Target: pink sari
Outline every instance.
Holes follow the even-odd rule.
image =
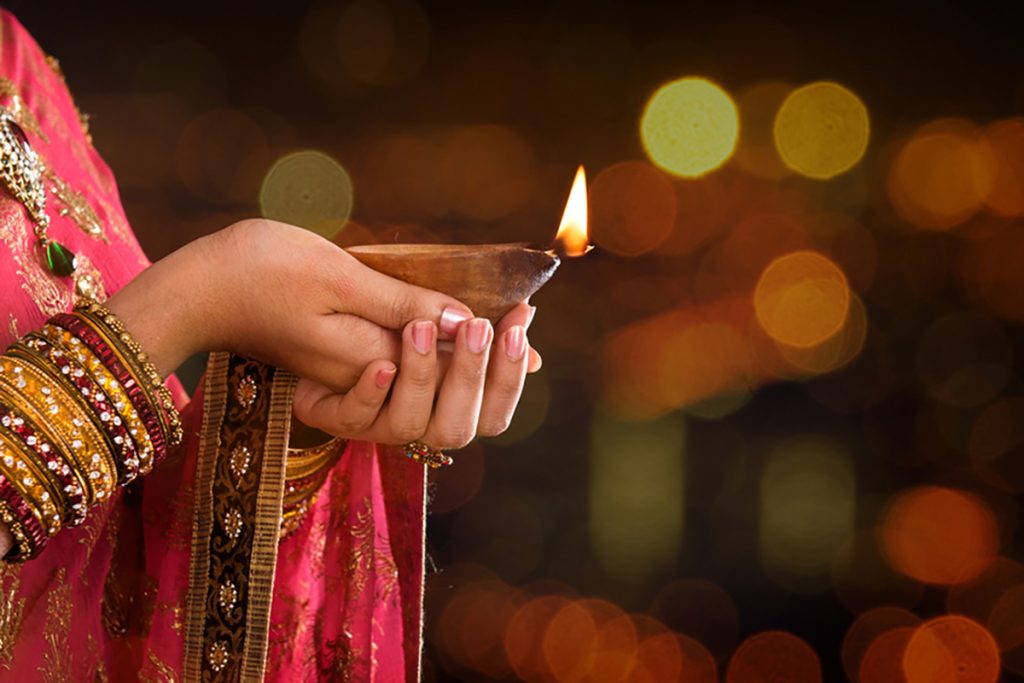
[[[420,678],[425,478],[422,466],[366,443],[348,444],[296,529],[279,541],[294,377],[286,372],[227,354],[212,354],[202,387],[190,401],[175,381],[187,436],[181,447],[147,477],[92,513],[82,526],[59,533],[39,557],[23,565],[0,565],[0,678],[25,681],[144,680],[400,681]],[[121,208],[113,175],[94,149],[55,60],[46,56],[13,16],[0,12],[0,103],[16,115],[51,172],[50,235],[79,255],[80,267],[91,271],[110,295],[148,265]],[[0,192],[0,338],[6,343],[72,306],[71,283],[51,275],[41,263],[24,208],[5,192]]]

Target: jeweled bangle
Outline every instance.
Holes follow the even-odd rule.
[[[25,496],[22,489],[18,484],[18,478],[23,476],[24,469],[8,473],[0,474],[2,481],[0,488],[0,500],[4,501],[15,515],[27,537],[31,541],[33,548],[39,550],[47,541],[48,535],[45,527],[40,518],[39,511],[33,507],[33,501]],[[2,457],[6,458],[11,452],[4,448]]]
[[[9,563],[23,562],[36,554],[40,548],[36,548],[34,543],[29,536],[13,506],[7,502],[6,496],[11,490],[10,485],[6,478],[0,475],[0,518],[6,525],[14,541],[14,545],[2,559]]]
[[[123,354],[124,359],[137,371],[140,381],[148,379],[148,390],[155,394],[159,401],[161,422],[164,427],[171,449],[181,443],[183,435],[180,417],[170,392],[160,374],[145,352],[126,329],[122,321],[108,309],[93,301],[82,301],[76,308],[76,313],[83,315],[96,324],[106,328],[109,340],[114,342],[115,351],[120,344],[128,352]]]
[[[20,449],[34,459],[41,463],[56,485],[57,493],[62,494],[64,511],[61,521],[65,526],[76,526],[85,520],[87,510],[85,484],[77,468],[72,468],[60,452],[32,422],[33,421],[7,405],[0,405],[0,435],[6,434],[7,442],[19,442]],[[23,466],[19,467],[17,463],[21,456],[19,452],[6,452],[7,443],[0,446],[4,450],[0,459],[3,469],[9,472],[26,469]],[[21,410],[27,410],[31,407],[23,404]]]
[[[86,473],[90,503],[104,500],[113,492],[116,481],[116,466],[113,456],[105,446],[103,437],[79,404],[64,391],[54,389],[50,386],[52,381],[30,362],[12,355],[4,355],[0,360],[0,381],[5,381],[16,391],[22,391],[29,403],[33,403],[48,423],[40,426],[53,438],[63,438],[66,449],[74,458],[81,470]]]
[[[26,529],[35,529],[36,523],[42,531],[42,539],[56,535],[62,527],[61,522],[63,510],[58,508],[54,501],[56,493],[52,482],[48,480],[44,472],[33,459],[15,447],[15,443],[4,443],[0,448],[0,456],[5,464],[10,461],[14,466],[2,468],[6,479],[21,500],[25,504],[25,508],[19,508],[19,517]],[[33,531],[31,536],[39,537],[39,531]]]
[[[119,472],[118,482],[124,484],[138,477],[140,461],[135,448],[135,443],[129,434],[120,416],[105,393],[96,383],[91,374],[73,358],[51,344],[45,339],[33,333],[20,340],[14,348],[24,347],[38,354],[60,371],[67,381],[75,387],[78,398],[92,414],[95,424],[100,427],[110,451],[120,456],[114,462]]]
[[[51,324],[69,332],[91,351],[113,375],[127,395],[143,423],[152,443],[155,459],[159,461],[167,454],[167,443],[161,423],[157,415],[159,411],[137,379],[121,360],[103,336],[82,318],[69,314],[59,314],[50,319]]]
[[[42,335],[45,339],[71,357],[90,373],[93,379],[107,398],[126,427],[130,438],[134,443],[134,450],[139,460],[139,474],[147,474],[154,464],[154,448],[147,429],[129,397],[114,375],[88,347],[66,330],[52,325],[44,325],[38,332],[28,336]]]

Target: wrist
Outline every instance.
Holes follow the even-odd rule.
[[[188,358],[197,353],[210,350],[218,346],[218,337],[212,313],[210,277],[217,270],[206,266],[209,260],[203,239],[182,248],[147,268],[108,300],[105,306],[118,317],[163,376],[169,375]]]

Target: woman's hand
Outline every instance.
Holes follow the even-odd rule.
[[[508,427],[522,391],[525,377],[531,363],[539,369],[540,357],[528,345],[526,331],[532,319],[534,308],[521,303],[502,319],[495,330],[486,319],[473,319],[459,326],[452,353],[439,353],[437,328],[431,320],[413,321],[403,330],[401,364],[397,369],[390,361],[382,360],[369,364],[355,387],[345,394],[333,392],[329,388],[306,379],[299,381],[293,412],[301,422],[336,436],[392,444],[402,444],[417,440],[436,448],[461,448],[478,435],[489,436],[500,434]],[[391,398],[385,402],[390,389]]]
[[[272,221],[248,220],[191,243],[147,269],[110,299],[108,305],[123,321],[163,374],[168,374],[190,355],[203,351],[227,350],[285,368],[338,392],[349,390],[372,361],[398,362],[402,350],[400,332],[411,320],[428,320],[437,325],[442,335],[452,339],[460,322],[472,317],[469,309],[451,297],[400,282],[362,265],[338,246],[308,231]]]

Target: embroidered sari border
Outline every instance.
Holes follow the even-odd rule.
[[[204,383],[204,411],[196,467],[194,507],[188,594],[187,594],[182,677],[184,681],[199,681],[203,654],[207,591],[210,560],[209,540],[213,526],[213,484],[216,461],[220,448],[220,426],[224,418],[228,394],[227,376],[230,357],[228,353],[214,353],[209,356]]]

